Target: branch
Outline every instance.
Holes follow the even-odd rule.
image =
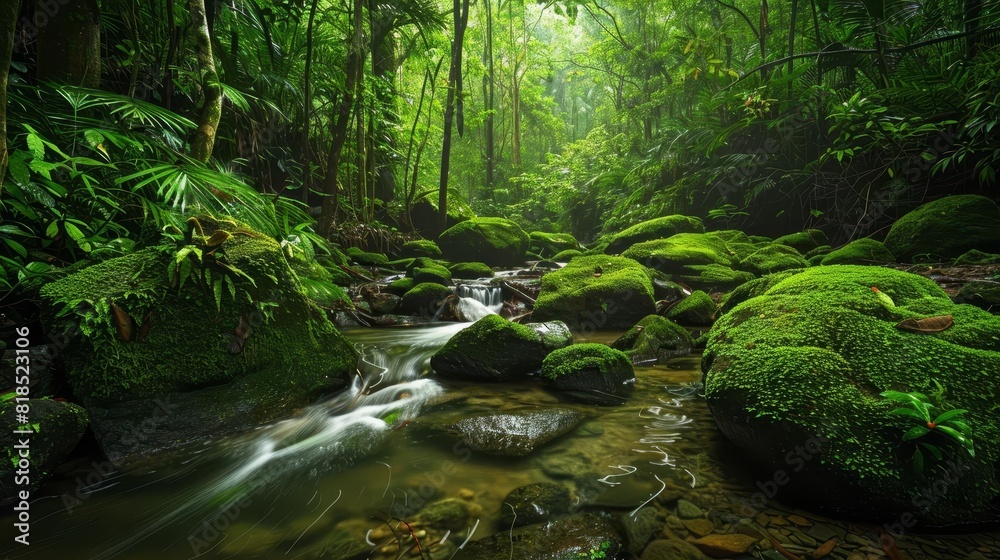
[[[760,40],[760,35],[759,31],[755,28],[752,22],[746,14],[741,10],[737,7],[733,5],[727,4],[721,0],[716,0],[718,4],[731,9],[739,14],[746,22],[755,36],[758,41]]]
[[[632,50],[633,46],[628,43],[624,38],[616,18],[605,8],[595,2],[594,4],[596,7],[610,18],[615,29],[614,33],[611,32],[586,3],[582,4],[584,8],[594,20],[607,34],[611,36],[623,46],[627,50]]]

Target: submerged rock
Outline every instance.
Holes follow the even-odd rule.
[[[466,418],[447,426],[446,430],[474,451],[491,455],[520,457],[525,456],[576,427],[584,418],[582,414],[566,409],[548,409],[483,415]]]
[[[623,560],[628,557],[624,545],[624,538],[611,522],[594,513],[583,513],[545,524],[532,525],[509,532],[500,532],[493,536],[468,544],[454,556],[455,560],[553,560],[578,559]]]
[[[545,275],[542,279],[540,291],[531,316],[538,321],[562,320],[572,328],[591,332],[596,330],[628,328],[640,319],[654,311],[652,282],[648,271],[641,265],[633,260],[614,256],[593,255],[573,258],[564,268]]]
[[[497,315],[489,315],[477,321],[451,338],[446,345],[431,357],[431,366],[440,375],[457,379],[499,381],[524,377],[540,369],[544,358],[553,350],[571,343],[572,338],[565,326],[557,322],[537,326],[533,329],[528,326],[514,323]]]
[[[822,265],[849,264],[859,264],[857,265],[891,263],[897,261],[892,253],[879,241],[869,238],[862,238],[850,242],[843,246],[826,254],[820,261]]]
[[[453,261],[480,261],[496,266],[518,264],[523,262],[530,238],[515,222],[501,218],[475,218],[461,222],[443,232],[437,241],[446,257]]]
[[[535,483],[520,487],[510,492],[502,503],[501,520],[505,527],[519,527],[551,520],[569,512],[571,501],[570,491],[564,486],[558,483]]]
[[[188,441],[219,436],[270,421],[345,386],[357,363],[357,353],[320,310],[303,295],[302,288],[277,241],[235,222],[204,218],[192,221],[191,242],[188,246],[146,249],[96,264],[47,285],[41,290],[43,318],[50,332],[74,332],[62,354],[69,384],[88,411],[95,436],[107,456],[112,460],[176,446]],[[177,262],[188,262],[192,274],[184,276]],[[196,261],[194,248],[204,255]]]
[[[927,203],[906,214],[893,224],[885,240],[885,245],[894,256],[902,261],[907,262],[920,255],[930,255],[934,258],[955,258],[972,249],[988,252],[1000,252],[1000,208],[997,203],[983,196],[975,195],[953,195]]]
[[[652,360],[663,361],[672,357],[684,355],[691,352],[693,345],[693,341],[689,332],[669,319],[656,315],[648,315],[611,344],[612,348],[623,351],[636,363],[644,362]]]
[[[667,238],[679,233],[697,233],[704,232],[704,226],[700,218],[681,215],[671,215],[646,221],[632,226],[613,236],[605,250],[606,254],[619,254],[636,243],[658,239]]]
[[[713,325],[703,360],[706,400],[719,427],[733,442],[756,459],[774,468],[796,468],[780,498],[793,497],[838,514],[880,520],[898,519],[903,514],[913,515],[922,527],[1000,520],[997,478],[1000,465],[1000,425],[993,411],[1000,394],[1000,318],[968,305],[955,305],[932,280],[904,272],[874,267],[839,265],[808,269],[761,288],[760,294],[733,307]],[[975,456],[946,438],[931,433],[925,441],[938,446],[944,457],[939,461],[928,457],[922,475],[911,466],[916,444],[903,439],[915,420],[890,413],[900,405],[879,395],[888,390],[936,395],[938,407],[967,409],[965,416],[974,433]],[[940,332],[909,332],[896,327],[900,321],[947,315],[953,317],[954,325]],[[934,491],[937,482],[948,478],[948,492]]]
[[[546,385],[555,390],[565,392],[577,399],[602,404],[619,404],[630,396],[635,384],[635,375],[631,361],[625,353],[602,344],[584,343],[557,350],[547,356],[542,365],[542,378]]]

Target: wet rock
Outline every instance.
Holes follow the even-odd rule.
[[[553,348],[572,340],[565,325],[548,324],[534,328],[512,322],[497,315],[490,315],[477,321],[471,326],[459,332],[440,350],[431,357],[431,365],[436,372],[443,376],[457,379],[499,381],[523,377],[540,369],[544,359]]]
[[[417,284],[403,295],[398,307],[399,311],[407,314],[434,317],[444,301],[452,292],[449,288],[438,283],[431,282]]]
[[[540,291],[534,307],[532,318],[540,321],[563,320],[572,329],[587,332],[610,329],[628,328],[643,317],[654,312],[652,281],[647,269],[635,261],[621,257],[595,255],[576,257],[563,268],[545,275],[542,279]]]
[[[715,531],[715,524],[708,520],[701,518],[689,519],[682,521],[685,528],[690,532],[697,537],[702,537],[710,534]]]
[[[390,293],[383,292],[372,294],[369,298],[369,303],[374,314],[383,315],[392,314],[397,308],[402,299],[401,297]]]
[[[527,323],[523,325],[538,334],[544,347],[551,351],[571,345],[573,341],[573,336],[568,326],[563,321],[549,321],[541,323]]]
[[[699,290],[694,292],[683,300],[671,307],[667,313],[667,317],[682,324],[700,326],[711,325],[714,320],[714,316],[716,308],[716,304],[707,293]]]
[[[660,533],[664,526],[664,522],[659,518],[655,507],[648,506],[635,511],[627,513],[622,515],[621,522],[625,529],[628,545],[628,551],[634,555],[638,555],[650,540]]]
[[[601,344],[586,343],[555,350],[543,360],[541,375],[547,387],[563,392],[576,399],[603,404],[619,404],[629,397],[634,387],[635,375],[631,361],[624,353]]]
[[[1000,278],[989,280],[979,280],[966,283],[959,291],[955,298],[956,303],[968,303],[984,309],[990,309],[1000,307]]]
[[[468,527],[469,507],[468,502],[457,499],[449,498],[431,503],[419,511],[416,518],[421,524],[444,530],[461,530]]]
[[[474,451],[499,456],[526,456],[547,443],[575,428],[583,419],[582,414],[566,409],[551,409],[476,416],[463,419],[449,426],[448,430]]]
[[[523,262],[530,238],[515,222],[501,218],[472,218],[447,229],[438,237],[438,243],[445,256],[451,261],[481,261],[494,266],[511,265]]]
[[[681,498],[677,503],[677,514],[682,519],[692,519],[704,517],[705,513],[701,508],[689,501]]]
[[[551,523],[528,526],[509,532],[503,532],[469,544],[455,555],[455,560],[528,560],[592,558],[606,560],[623,560],[627,557],[624,548],[624,538],[609,521],[596,514],[586,513],[562,519]]]
[[[554,479],[579,479],[592,474],[592,465],[589,459],[581,453],[577,452],[561,452],[557,453],[549,453],[540,457],[537,462],[543,473]]]
[[[549,483],[534,483],[514,489],[504,500],[502,506],[502,522],[505,527],[519,527],[550,520],[558,516],[568,513],[571,502],[571,498],[569,490],[561,484]]]
[[[640,560],[705,560],[709,558],[694,545],[688,542],[674,539],[661,539],[652,541],[643,551]]]
[[[688,330],[678,325],[669,319],[656,315],[651,315],[644,318],[611,344],[612,348],[623,351],[631,358],[634,363],[646,362],[651,360],[664,361],[670,358],[690,353],[693,346],[693,341]]]
[[[746,553],[758,540],[746,535],[735,533],[729,534],[714,534],[699,538],[692,543],[705,554],[713,558],[732,558]]]
[[[897,258],[907,262],[921,255],[928,255],[932,258],[955,258],[972,249],[993,253],[1000,252],[1000,209],[994,201],[980,195],[955,195],[942,198],[923,205],[905,215],[893,224],[885,240],[885,246]]]

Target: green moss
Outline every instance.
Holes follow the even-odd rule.
[[[987,253],[974,249],[972,249],[958,257],[954,262],[955,265],[977,265],[1000,264],[1000,254],[995,254]]]
[[[811,260],[813,257],[820,256],[824,256],[834,250],[830,245],[822,245],[809,251],[803,255],[807,260]]]
[[[408,258],[424,257],[439,258],[443,255],[436,242],[422,239],[420,240],[414,240],[405,242],[400,249],[399,253],[401,257]]]
[[[356,264],[371,266],[385,266],[389,263],[387,257],[383,254],[366,252],[356,247],[352,247],[347,249],[347,254]]]
[[[752,279],[735,288],[732,292],[726,294],[720,302],[716,312],[717,317],[727,313],[734,307],[740,303],[749,299],[763,294],[772,287],[783,280],[793,275],[798,274],[802,270],[788,270]]]
[[[424,283],[418,283],[411,289],[404,294],[399,305],[399,310],[405,314],[432,316],[438,311],[442,302],[452,293],[449,288],[437,283],[426,282]]]
[[[552,256],[551,260],[559,262],[565,262],[570,260],[574,257],[584,255],[581,251],[574,249],[570,249],[561,251]]]
[[[950,406],[967,409],[976,433],[977,456],[961,458],[969,471],[928,511],[919,511],[922,524],[947,524],[971,520],[997,498],[998,437],[1000,431],[994,411],[1000,390],[1000,381],[992,372],[1000,371],[1000,319],[970,306],[953,304],[933,280],[885,268],[843,265],[811,268],[769,284],[762,294],[742,302],[720,317],[711,330],[703,364],[707,401],[721,429],[743,448],[774,465],[784,465],[784,454],[810,437],[826,438],[819,456],[808,463],[801,476],[814,490],[814,498],[853,514],[889,518],[911,510],[917,493],[924,491],[942,474],[936,466],[924,479],[912,474],[902,436],[908,424],[888,412],[896,407],[878,395],[885,390],[933,392],[935,382],[942,383]],[[924,334],[897,329],[900,320],[945,314],[954,316],[954,326],[941,332]]]
[[[856,264],[861,265],[865,264],[888,263],[895,262],[895,258],[881,242],[868,238],[861,238],[853,241],[825,255],[821,261],[821,265]]]
[[[635,244],[647,241],[667,238],[679,233],[704,232],[704,226],[700,218],[680,215],[671,215],[646,221],[632,226],[611,237],[604,251],[608,254],[619,254]]]
[[[602,404],[618,404],[629,395],[634,387],[635,378],[631,360],[625,353],[602,344],[590,343],[582,343],[556,350],[549,354],[542,363],[541,376],[547,387],[557,390],[570,392],[571,396],[587,401]]]
[[[396,280],[390,283],[385,287],[385,291],[392,294],[402,296],[407,292],[416,286],[416,281],[410,277],[404,277]]]
[[[624,351],[633,361],[660,360],[689,353],[694,345],[689,331],[668,319],[658,315],[649,315],[641,320],[634,326],[611,344],[612,348]]]
[[[0,402],[0,424],[3,428],[0,438],[5,453],[0,453],[0,478],[7,482],[0,487],[0,502],[6,502],[14,498],[18,490],[26,490],[20,483],[13,485],[18,458],[18,439],[26,437],[21,434],[14,434],[15,430],[31,430],[29,457],[31,462],[29,482],[32,489],[36,489],[62,463],[81,440],[88,425],[87,411],[75,404],[44,399],[30,399],[25,403],[30,409],[29,424],[18,422],[15,400],[11,399]]]
[[[752,273],[734,270],[727,266],[716,264],[694,265],[688,267],[690,271],[685,274],[676,275],[675,279],[692,287],[711,290],[730,290],[754,278]]]
[[[516,264],[523,262],[529,241],[528,235],[514,222],[501,218],[474,218],[455,225],[442,233],[438,240],[439,245],[446,256],[453,261],[481,261],[496,266]]]
[[[445,346],[432,356],[431,364],[435,371],[445,376],[466,379],[482,379],[496,381],[524,377],[540,368],[543,360],[549,351],[539,334],[526,326],[509,321],[497,315],[488,315],[453,336]]]
[[[462,279],[473,279],[493,277],[493,271],[489,266],[481,262],[463,262],[454,264],[449,267],[453,278]]]
[[[581,246],[579,242],[570,234],[566,233],[549,233],[538,231],[534,231],[529,234],[529,249],[537,254],[547,258],[552,258],[552,256],[562,251],[571,250],[579,250]]]
[[[732,243],[756,245],[757,242],[754,241],[742,231],[738,230],[718,230],[706,232],[706,234],[717,238],[727,243]]]
[[[963,285],[956,296],[956,302],[967,303],[989,310],[1000,308],[1000,281],[996,280],[982,280],[969,282]]]
[[[749,238],[752,243],[769,243],[773,242],[772,238],[766,236],[758,235],[750,235]]]
[[[789,234],[775,239],[773,243],[784,245],[792,248],[802,254],[806,254],[815,249],[821,246],[829,244],[829,240],[825,233],[821,230],[815,229],[810,229],[805,231]]]
[[[411,223],[417,231],[421,232],[424,236],[435,237],[445,229],[452,227],[460,222],[476,217],[475,212],[457,189],[448,188],[447,221],[444,228],[441,227],[438,200],[439,193],[437,189],[430,190],[423,193],[414,200],[408,215],[399,216],[401,223]]]
[[[447,286],[451,284],[452,278],[452,274],[450,270],[440,265],[433,264],[429,266],[414,268],[411,273],[417,283],[432,282]]]
[[[791,269],[806,268],[809,264],[796,249],[784,245],[775,243],[762,247],[740,261],[738,268],[759,276]]]
[[[885,245],[894,256],[904,262],[908,262],[921,255],[927,255],[933,258],[956,258],[972,248],[987,252],[1000,252],[1000,209],[994,201],[980,195],[953,195],[925,204],[910,212],[894,223],[885,239]]]
[[[562,320],[571,327],[591,330],[627,328],[654,311],[652,282],[648,271],[633,260],[614,256],[595,255],[576,257],[563,268],[545,275],[542,279],[540,292],[534,307],[533,319],[540,321]]]
[[[690,273],[693,266],[714,264],[729,267],[734,264],[725,241],[713,235],[694,233],[681,233],[666,239],[660,239],[634,244],[621,255],[633,259],[649,267],[671,275]]]
[[[682,324],[695,325],[709,325],[713,323],[716,304],[708,294],[700,290],[696,290],[687,297],[671,307],[667,313],[667,317]]]

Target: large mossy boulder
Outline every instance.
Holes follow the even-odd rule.
[[[895,262],[895,257],[885,246],[882,242],[869,238],[862,238],[850,242],[841,247],[826,254],[820,262],[824,266],[842,264],[840,265],[855,264],[863,265],[872,264],[882,264]]]
[[[592,343],[581,343],[554,351],[543,360],[541,375],[546,386],[557,391],[564,392],[575,399],[600,404],[619,404],[630,396],[635,384],[635,375],[631,360],[625,353],[602,344]]]
[[[782,244],[774,243],[761,247],[740,261],[736,268],[760,276],[791,269],[805,268],[810,265],[798,250]]]
[[[904,262],[908,262],[921,255],[947,259],[955,258],[972,249],[988,252],[1000,252],[1000,208],[994,201],[980,195],[957,195],[946,197],[923,205],[908,213],[894,223],[886,237],[884,244],[896,258]]]
[[[443,229],[441,226],[438,202],[439,190],[426,191],[416,198],[411,205],[407,220],[405,215],[400,216],[402,223],[410,222],[416,231],[427,237],[435,237],[443,231],[476,216],[474,211],[457,190],[448,188],[447,220]]]
[[[713,321],[717,306],[714,300],[706,293],[700,290],[696,290],[685,298],[670,307],[666,314],[669,319],[685,325],[700,326],[711,325]]]
[[[398,307],[398,311],[404,314],[432,317],[436,314],[444,302],[453,293],[450,288],[437,282],[417,283],[407,291],[403,295]],[[390,289],[396,282],[389,285]]]
[[[545,336],[536,329],[507,320],[497,315],[488,315],[454,335],[447,344],[431,357],[431,367],[440,375],[456,379],[500,381],[526,377],[531,373],[539,371],[543,360],[552,350],[573,342],[564,324],[560,330],[557,325],[549,324],[540,327]]]
[[[646,221],[632,226],[612,236],[605,250],[606,254],[619,254],[633,245],[641,242],[667,238],[679,233],[697,233],[704,232],[704,226],[700,218],[681,215],[671,215]]]
[[[37,489],[81,441],[88,424],[87,413],[83,408],[75,404],[47,399],[29,399],[23,403],[18,403],[12,398],[0,403],[0,428],[4,429],[0,438],[5,452],[0,459],[0,480],[4,481],[0,486],[0,505],[14,504],[18,491],[30,489],[20,483],[14,485],[16,470],[29,473],[25,479],[32,490]],[[17,404],[28,405],[28,424],[23,424],[18,421]],[[22,451],[28,454],[28,466],[20,465]],[[28,431],[31,435],[19,434],[14,431]],[[22,445],[27,439],[27,446]]]
[[[551,258],[555,255],[568,250],[580,250],[582,246],[570,233],[550,233],[538,231],[534,231],[529,234],[530,241],[529,246],[530,251],[546,258]]]
[[[770,468],[796,468],[782,494],[846,516],[892,521],[911,514],[922,527],[999,520],[1000,425],[995,411],[1000,393],[1000,318],[970,305],[955,305],[933,281],[917,275],[876,267],[840,265],[810,268],[769,285],[761,283],[759,295],[744,300],[719,318],[709,333],[703,361],[706,400],[720,429],[739,447]],[[912,467],[915,443],[902,437],[916,425],[911,417],[891,414],[900,405],[879,395],[887,390],[929,394],[941,409],[962,408],[974,435],[975,458],[954,442],[933,432],[925,441],[937,445],[944,455],[939,461],[929,457],[921,474]],[[948,320],[926,321],[928,332],[914,331],[912,321],[950,315],[955,323],[947,329]],[[948,480],[946,492],[939,489],[941,480]]]
[[[438,245],[433,241],[423,239],[406,241],[401,247],[399,251],[399,256],[403,258],[416,258],[420,257],[439,258],[443,255]]]
[[[680,326],[669,319],[658,315],[650,315],[644,318],[611,344],[612,348],[622,351],[636,363],[651,361],[664,361],[672,357],[681,356],[691,352],[693,345],[693,340],[688,330]]]
[[[790,234],[779,237],[773,240],[773,243],[787,246],[797,250],[800,254],[805,254],[822,246],[829,244],[829,240],[825,233],[821,230],[815,229],[809,229],[804,231]]]
[[[453,264],[449,268],[452,274],[453,278],[460,279],[472,279],[489,278],[495,276],[492,270],[487,264],[480,262],[462,262]]]
[[[622,255],[668,275],[673,279],[699,289],[710,290],[714,289],[729,290],[753,278],[752,273],[737,269],[740,262],[760,249],[745,237],[734,236],[727,232],[709,232],[705,233],[681,233],[665,239],[657,239],[636,244],[624,251]]]
[[[588,331],[629,328],[636,322],[654,311],[652,279],[646,268],[633,260],[615,256],[593,255],[575,257],[563,268],[543,276],[539,295],[535,303],[532,318],[539,321],[561,320],[574,329]]]
[[[356,366],[357,354],[320,309],[309,301],[276,240],[234,222],[205,219],[191,221],[191,242],[186,245],[153,247],[95,264],[48,285],[41,290],[42,317],[50,333],[70,333],[62,355],[69,384],[88,411],[95,435],[104,452],[111,460],[171,447],[189,441],[245,429],[274,419],[345,386]],[[129,436],[137,426],[143,427],[138,437]]]
[[[474,218],[462,222],[448,229],[439,236],[438,243],[445,256],[453,262],[474,261],[484,262],[489,265],[498,266],[518,264],[524,261],[524,257],[528,247],[529,237],[515,222],[501,218]]]

